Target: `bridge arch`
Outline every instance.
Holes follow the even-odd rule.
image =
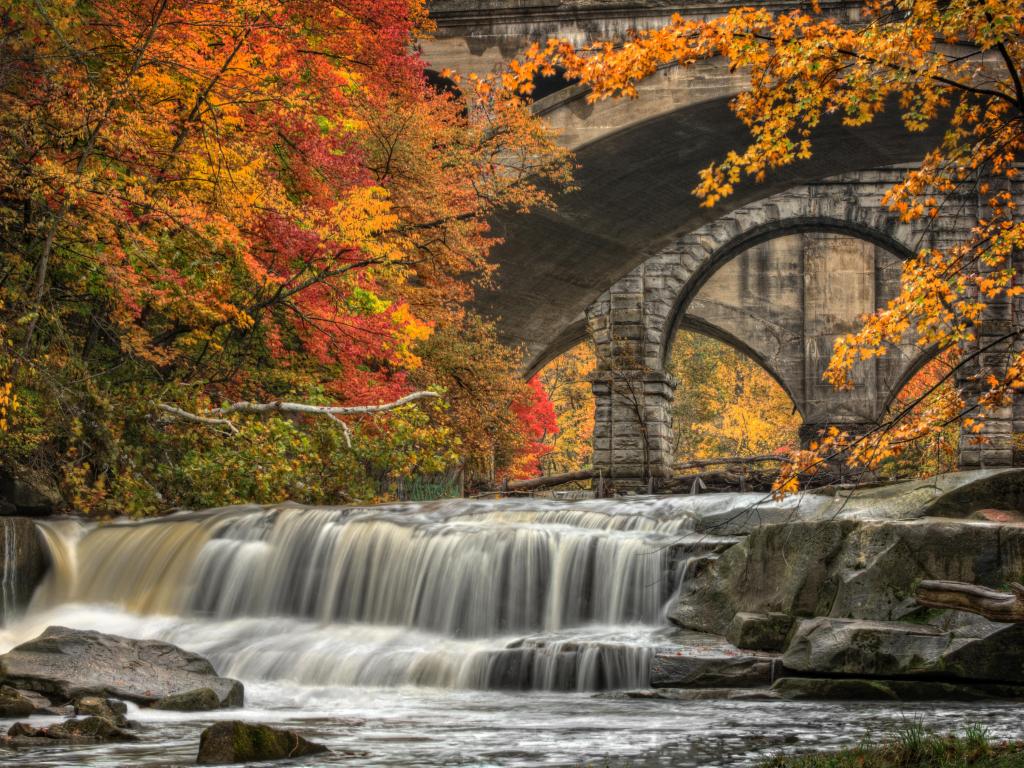
[[[634,467],[632,445],[643,438],[646,456],[662,457],[642,469],[650,475],[668,474],[671,464],[673,381],[665,374],[665,362],[678,328],[685,327],[716,337],[749,356],[781,384],[806,423],[802,435],[808,440],[829,423],[856,431],[876,424],[899,391],[933,354],[909,343],[857,369],[860,385],[849,392],[838,392],[821,380],[836,335],[856,328],[859,316],[881,306],[898,292],[902,261],[922,248],[937,245],[956,222],[904,223],[881,203],[885,191],[903,172],[890,167],[799,186],[746,205],[678,237],[619,280],[587,310],[588,323],[598,354],[599,376],[595,386],[599,417],[612,424],[595,432],[595,459],[610,457],[611,465]],[[639,427],[640,435],[631,435],[629,422],[639,411],[634,405],[630,416],[620,402],[627,381],[632,394],[644,390],[643,417],[653,423]],[[745,286],[760,274],[770,276],[749,289]]]

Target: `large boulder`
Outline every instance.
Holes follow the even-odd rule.
[[[298,758],[328,752],[326,747],[309,741],[294,732],[276,729],[269,726],[238,721],[227,721],[214,724],[201,733],[197,764],[227,764]]]
[[[71,701],[86,696],[108,697],[149,705],[167,697],[206,688],[213,689],[221,707],[238,707],[243,705],[243,685],[235,680],[219,677],[208,660],[171,644],[152,640],[137,640],[90,631],[51,626],[36,638],[20,645],[0,657],[0,677],[10,686],[38,692],[55,701]]]
[[[0,517],[0,588],[0,626],[27,606],[35,589],[45,574],[49,563],[46,547],[33,521],[23,517]]]
[[[941,518],[924,518],[913,520],[881,520],[850,518],[768,525],[754,530],[745,540],[728,550],[684,586],[670,617],[680,627],[725,635],[737,613],[784,614],[795,617],[828,617],[888,621],[930,617],[913,599],[914,586],[922,579],[966,581],[994,588],[1019,579],[1024,570],[1024,525]]]
[[[1024,686],[1024,624],[971,624],[947,632],[925,625],[894,622],[878,622],[821,618],[802,621],[797,627],[782,660],[785,668],[805,674],[899,678],[924,677]]]

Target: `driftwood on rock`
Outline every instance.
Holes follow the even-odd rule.
[[[1007,593],[968,583],[951,581],[925,580],[920,583],[915,594],[916,601],[922,606],[968,611],[982,616],[992,621],[1003,622],[1024,622],[1024,585],[1017,583],[1010,584],[1012,593]]]

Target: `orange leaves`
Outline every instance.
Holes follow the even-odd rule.
[[[833,114],[852,127],[868,123],[885,110],[897,110],[908,131],[921,132],[938,123],[942,140],[885,195],[884,202],[904,225],[922,227],[931,221],[939,232],[943,215],[962,218],[977,203],[977,223],[968,236],[953,244],[938,236],[905,263],[900,294],[866,320],[862,329],[838,339],[825,379],[839,387],[850,387],[855,365],[885,354],[890,345],[910,342],[950,350],[973,340],[989,306],[1024,294],[1015,256],[1024,250],[1024,228],[1010,187],[1024,158],[1024,0],[868,1],[863,25],[844,26],[813,5],[810,13],[795,11],[775,14],[765,9],[739,8],[711,20],[687,20],[677,15],[666,27],[637,34],[620,46],[600,42],[579,53],[556,41],[531,49],[501,84],[506,90],[523,92],[536,73],[557,65],[591,88],[590,99],[638,95],[638,83],[662,66],[723,57],[730,72],[749,73],[749,86],[732,100],[732,109],[750,130],[750,145],[731,151],[701,171],[694,192],[708,208],[734,193],[744,180],[762,181],[774,170],[812,156],[814,132]],[[878,436],[865,439],[827,434],[814,451],[798,455],[780,477],[778,491],[787,492],[828,452],[843,453],[851,463],[874,467],[902,456],[909,444],[938,433],[958,417],[953,396],[919,407],[917,416],[903,415]],[[1005,374],[988,383],[980,401],[983,409],[1005,402],[1007,390],[1021,388],[1022,377],[1014,363]]]

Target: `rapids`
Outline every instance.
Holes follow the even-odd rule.
[[[678,648],[679,636],[665,621],[666,610],[693,565],[733,540],[704,533],[707,519],[751,507],[752,495],[717,495],[575,502],[533,500],[453,501],[343,508],[241,507],[182,513],[156,520],[95,525],[69,520],[39,521],[53,564],[25,614],[0,627],[0,653],[56,624],[171,642],[209,657],[221,675],[242,679],[247,689],[246,710],[192,715],[138,709],[131,714],[145,726],[142,743],[0,754],[5,765],[185,765],[193,761],[199,730],[213,718],[240,718],[292,725],[334,748],[368,750],[355,764],[379,766],[571,766],[576,765],[743,766],[776,748],[850,742],[868,729],[897,723],[905,710],[878,706],[725,701],[685,702],[628,699],[613,691],[648,687],[650,658],[656,649]],[[982,717],[994,733],[1010,732],[1017,720],[1012,707],[957,705],[911,709],[952,727]],[[6,602],[14,574],[3,573],[0,595]]]

